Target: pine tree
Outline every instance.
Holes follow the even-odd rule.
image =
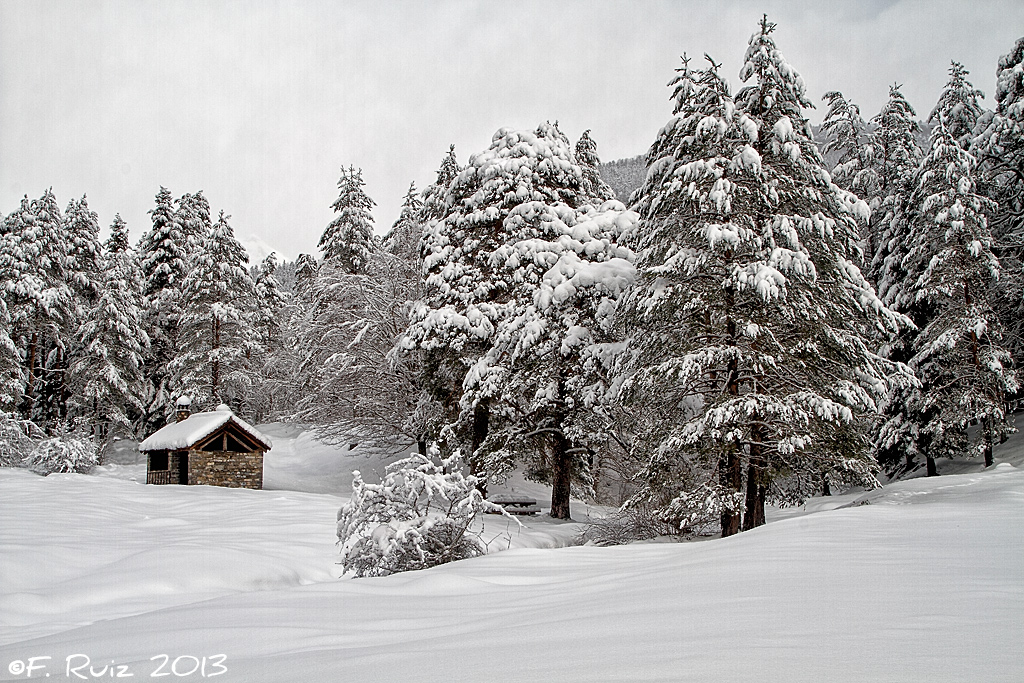
[[[185,250],[189,258],[201,250],[204,239],[212,227],[211,212],[210,205],[201,190],[195,194],[186,193],[176,201],[177,207],[175,214],[175,219],[181,227]]]
[[[996,110],[979,120],[980,131],[970,151],[978,156],[980,184],[988,197],[996,202],[988,218],[994,239],[993,250],[1002,264],[1002,274],[996,287],[994,303],[1006,332],[1006,346],[1017,361],[1024,357],[1024,38],[1020,38],[1010,53],[1001,57],[997,65]]]
[[[126,224],[118,212],[115,216],[110,228],[110,235],[104,244],[103,247],[107,255],[124,252],[130,249],[130,243],[128,237],[128,229]]]
[[[824,118],[821,130],[827,141],[822,150],[826,157],[833,155],[837,157],[831,172],[833,182],[842,188],[852,192],[868,202],[877,195],[878,178],[874,168],[873,146],[870,142],[866,124],[862,118],[858,106],[844,98],[841,92],[831,91],[822,96],[830,106]]]
[[[179,321],[182,302],[182,283],[189,269],[187,243],[179,217],[174,210],[172,195],[167,188],[161,187],[156,197],[156,206],[149,212],[152,217],[152,228],[141,238],[138,249],[143,289],[143,324],[151,343],[145,366],[147,385],[143,433],[149,433],[163,425],[172,408],[168,365],[179,353]]]
[[[16,410],[24,385],[24,375],[19,356],[17,347],[10,336],[11,320],[4,298],[0,295],[0,422],[7,415],[11,414]],[[0,247],[4,246],[4,241],[0,237]]]
[[[631,244],[637,253],[639,283],[624,306],[624,323],[630,332],[633,375],[626,383],[626,397],[657,406],[664,427],[638,440],[650,459],[644,474],[653,484],[647,495],[658,504],[665,486],[678,481],[676,497],[665,507],[665,515],[683,526],[708,521],[718,515],[723,535],[739,532],[742,509],[745,530],[764,523],[765,499],[793,503],[821,490],[823,478],[870,485],[874,479],[866,428],[884,397],[893,367],[873,351],[877,331],[895,329],[902,319],[881,305],[856,265],[860,258],[856,220],[867,215],[865,204],[830,181],[802,110],[809,105],[802,80],[778,50],[772,37],[775,26],[764,19],[748,45],[740,78],[755,81],[732,99],[713,62],[707,70],[692,73],[685,62],[678,80],[675,117],[663,129],[648,155],[649,173],[637,204],[642,224]]]
[[[299,300],[308,302],[311,298],[311,292],[320,270],[320,265],[314,256],[303,253],[296,258],[296,295]]]
[[[423,229],[421,216],[423,208],[423,203],[412,182],[404,198],[399,217],[383,240],[384,249],[388,252],[412,263],[420,262],[419,244]]]
[[[288,300],[275,275],[279,265],[276,253],[270,253],[256,269],[251,320],[254,336],[254,350],[249,364],[255,374],[261,376],[254,382],[249,400],[249,412],[258,423],[270,416],[284,411],[288,403],[288,391],[284,386],[291,380],[290,365],[282,362],[286,343],[282,322],[288,304]]]
[[[432,220],[440,220],[448,214],[448,206],[446,202],[446,195],[450,186],[462,170],[455,155],[455,145],[452,143],[437,172],[435,182],[428,186],[423,192],[423,205],[421,211],[421,221],[425,224]]]
[[[174,394],[191,396],[194,405],[212,407],[221,403],[229,404],[238,412],[253,380],[247,368],[253,341],[253,333],[248,315],[254,298],[254,285],[247,267],[248,259],[243,247],[235,238],[227,217],[222,210],[218,219],[203,241],[192,269],[182,283],[183,307],[180,320],[180,353],[168,364],[173,376]]]
[[[338,183],[340,197],[331,205],[337,215],[322,235],[318,246],[323,253],[325,261],[336,260],[347,272],[354,273],[363,272],[371,254],[376,248],[371,211],[375,204],[366,194],[363,188],[365,184],[362,177],[362,170],[350,166],[347,170],[343,168]]]
[[[524,463],[529,476],[552,484],[551,517],[568,520],[571,485],[593,495],[591,463],[597,448],[608,439],[610,378],[617,342],[612,323],[617,300],[633,280],[632,251],[615,244],[622,233],[632,229],[638,216],[616,201],[574,209],[563,203],[525,202],[515,208],[505,222],[511,238],[490,257],[508,284],[511,295],[508,317],[499,323],[490,349],[469,371],[463,403],[478,394],[491,397],[501,418],[487,440],[493,444],[483,469],[495,477],[508,474],[516,463]]]
[[[906,298],[926,313],[911,347],[914,354],[910,361],[922,385],[907,392],[906,404],[883,427],[881,439],[884,447],[900,441],[910,457],[925,455],[929,475],[937,474],[935,459],[969,454],[968,425],[982,425],[974,450],[985,457],[985,465],[992,465],[992,443],[1012,429],[1005,407],[1005,398],[1019,389],[1008,353],[1003,349],[1000,323],[988,301],[988,292],[999,274],[999,261],[992,252],[992,240],[985,216],[990,202],[976,192],[975,161],[945,125],[946,110],[938,108],[929,151],[915,177],[915,189],[909,200],[915,211],[912,231],[906,235],[909,282]],[[954,115],[958,106],[956,99],[944,97],[939,104],[946,102]]]
[[[599,167],[601,162],[597,152],[597,144],[590,136],[589,128],[581,136],[575,147],[575,159],[583,172],[582,193],[590,202],[598,206],[605,201],[615,198],[615,193],[605,182],[600,174]]]
[[[256,331],[260,347],[266,349],[271,349],[280,343],[280,323],[279,316],[286,303],[285,297],[275,276],[276,271],[279,265],[276,253],[272,252],[259,264],[254,282],[254,316],[253,325]]]
[[[99,241],[99,227],[97,214],[89,209],[86,196],[84,194],[80,200],[70,202],[65,212],[68,240],[68,251],[67,274],[79,311],[78,317],[97,301],[102,284],[101,247]]]
[[[78,413],[90,420],[95,435],[106,435],[111,427],[119,428],[126,434],[135,435],[134,416],[143,413],[143,355],[150,340],[142,326],[142,296],[137,259],[128,242],[126,226],[118,214],[111,228],[111,235],[103,262],[105,277],[97,300],[87,313],[78,330],[79,352],[71,364],[69,382]]]
[[[10,317],[11,331],[9,335],[16,345],[22,361],[24,383],[20,408],[23,418],[43,420],[42,425],[59,409],[63,383],[62,362],[68,328],[73,318],[72,295],[67,283],[67,247],[62,216],[52,191],[48,189],[40,199],[29,201],[26,196],[18,209],[5,218],[0,249],[0,281]]]
[[[877,183],[877,192],[870,203],[871,213],[869,234],[873,236],[867,259],[870,264],[870,277],[875,284],[880,297],[887,306],[899,306],[902,286],[906,280],[903,270],[904,254],[900,249],[907,228],[908,214],[907,199],[913,188],[910,184],[923,155],[916,139],[921,128],[915,119],[916,113],[901,93],[899,85],[893,85],[886,105],[872,121],[876,127],[872,137]]]
[[[443,406],[452,429],[474,474],[479,473],[483,454],[479,452],[489,431],[491,395],[485,390],[477,391],[464,402],[461,389],[467,371],[489,348],[496,328],[507,313],[510,302],[510,284],[491,256],[516,234],[506,219],[524,202],[564,203],[574,209],[580,205],[581,170],[572,160],[567,141],[554,125],[545,124],[532,133],[503,128],[496,132],[488,149],[470,158],[469,165],[453,180],[443,201],[449,212],[441,219],[429,221],[423,235],[424,272],[426,277],[423,298],[413,310],[405,342],[406,348],[425,351],[425,375],[433,381],[428,389]]]
[[[984,110],[979,101],[984,98],[984,94],[976,88],[965,78],[970,74],[962,64],[952,60],[949,71],[950,77],[928,119],[929,123],[936,124],[941,116],[943,124],[949,134],[953,136],[963,149],[968,149],[974,137],[975,127]]]

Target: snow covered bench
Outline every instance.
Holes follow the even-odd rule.
[[[540,513],[541,509],[537,504],[536,500],[526,496],[501,494],[488,498],[489,501],[503,507],[507,513],[518,515],[532,515]]]

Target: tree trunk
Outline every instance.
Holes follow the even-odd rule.
[[[743,530],[747,531],[765,524],[765,504],[767,484],[766,462],[763,456],[762,430],[755,426],[751,433],[752,439],[747,477],[745,512],[743,523]]]
[[[571,466],[571,457],[568,452],[569,448],[568,441],[559,430],[552,439],[552,487],[550,517],[557,519],[570,520]]]
[[[985,468],[990,467],[994,464],[993,453],[993,419],[990,417],[984,420],[983,427],[984,451],[984,456]]]
[[[831,496],[830,485],[826,474],[822,473],[822,480],[823,484],[822,489],[822,496]]]
[[[737,441],[719,463],[720,483],[731,494],[739,493],[742,486],[742,464],[739,444]],[[722,537],[734,535],[740,531],[741,519],[740,512],[729,507],[721,512],[721,523]],[[728,364],[726,383],[726,388],[729,395],[734,397],[739,395],[739,375],[738,362],[734,357]],[[732,289],[726,289],[726,307],[729,314],[726,319],[726,329],[730,346],[736,346],[736,325],[731,316],[731,311],[734,305],[734,295]]]
[[[739,492],[742,482],[742,462],[735,448],[722,458],[719,464],[720,472],[720,483],[731,492]],[[738,511],[729,508],[723,510],[721,514],[721,520],[722,538],[733,535],[740,532],[741,516]]]
[[[486,439],[489,428],[489,399],[481,399],[474,408],[471,438],[471,453],[468,458],[470,474],[477,477],[477,489],[485,498],[487,493],[487,480],[480,465],[480,458],[478,451]]]
[[[33,332],[30,343],[27,355],[27,375],[26,373],[27,384],[22,399],[22,414],[25,419],[31,419],[34,402],[33,394],[35,385],[35,361],[37,352],[38,340],[38,332]]]
[[[927,476],[938,476],[937,468],[936,464],[935,459],[931,457],[927,457]]]
[[[220,370],[220,365],[218,360],[214,360],[211,365],[211,396],[218,405],[221,401],[219,392]],[[218,318],[214,317],[212,323],[212,351],[218,351],[220,344],[220,326]]]
[[[428,453],[427,446],[427,441],[424,439],[418,439],[417,442],[417,447],[418,453],[422,456],[426,457]]]

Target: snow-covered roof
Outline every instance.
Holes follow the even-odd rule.
[[[184,420],[167,425],[151,435],[139,444],[139,451],[170,450],[189,448],[204,438],[210,435],[230,421],[269,450],[272,446],[270,439],[245,421],[233,414],[227,406],[222,404],[217,410],[192,414]]]

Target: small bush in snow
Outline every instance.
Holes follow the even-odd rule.
[[[470,532],[470,526],[478,514],[485,512],[505,513],[501,507],[485,500],[476,487],[476,477],[462,475],[460,461],[457,455],[437,463],[425,456],[415,455],[387,466],[382,482],[375,484],[365,482],[358,471],[354,472],[352,500],[339,510],[337,530],[344,571],[358,576],[384,576],[400,572],[421,569],[483,554],[487,548],[479,533]]]
[[[649,505],[640,504],[626,507],[602,519],[597,520],[586,526],[579,538],[579,542],[601,546],[621,545],[661,537],[681,537],[685,535],[701,535],[698,529],[688,529],[682,530],[675,524],[664,519],[661,511]]]
[[[42,440],[31,452],[25,462],[25,466],[39,474],[48,475],[54,473],[87,473],[99,462],[95,445],[90,439],[68,436],[58,436]]]
[[[17,467],[22,465],[35,444],[29,435],[39,431],[31,422],[22,421],[7,414],[0,412],[0,467]]]

